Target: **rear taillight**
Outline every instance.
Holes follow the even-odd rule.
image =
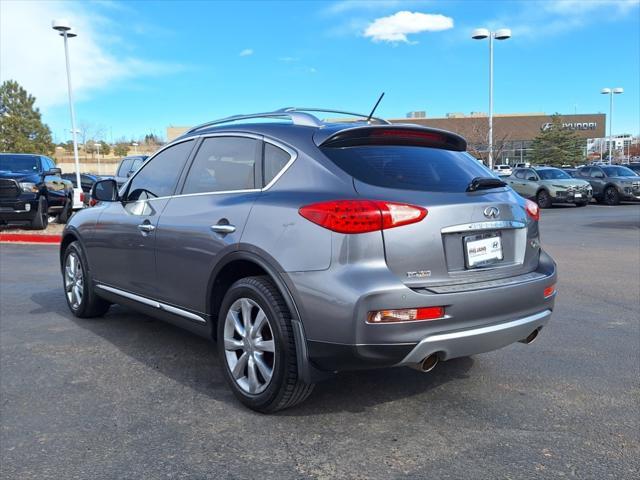
[[[425,307],[410,309],[399,309],[375,311],[369,312],[367,320],[368,323],[389,323],[413,321],[431,320],[442,319],[445,315],[444,307],[438,306],[434,307]]]
[[[545,288],[543,292],[543,296],[545,299],[549,298],[555,294],[556,293],[555,284]]]
[[[83,203],[85,202],[85,195],[83,191],[81,194],[80,192],[80,202]]]
[[[428,212],[425,208],[407,204],[374,200],[333,200],[304,206],[299,209],[300,215],[312,222],[335,232],[349,234],[364,233],[387,229],[418,222],[425,218]]]
[[[540,210],[538,205],[534,202],[530,200],[525,200],[525,210],[527,214],[531,219],[535,221],[539,221],[540,215]]]

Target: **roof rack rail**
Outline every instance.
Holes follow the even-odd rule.
[[[259,113],[235,115],[203,123],[188,130],[187,134],[192,133],[207,127],[249,119],[270,118],[288,118],[296,125],[318,127],[325,125],[320,119],[308,112],[322,112],[348,115],[367,119],[368,115],[338,110],[317,108],[286,107],[275,111]],[[391,124],[390,122],[378,117],[371,117],[371,119],[384,124]]]
[[[369,115],[346,111],[313,107],[287,107],[289,108],[284,108],[278,111],[285,112],[320,112],[341,114],[346,115],[367,119],[369,118]],[[371,116],[369,120],[375,120],[381,123],[386,124],[391,124],[391,122],[379,117],[375,117]]]
[[[250,119],[267,118],[288,118],[296,125],[319,127],[324,124],[314,116],[308,113],[295,111],[289,111],[286,109],[277,110],[277,111],[250,114],[244,114],[231,116],[203,123],[192,128],[185,133],[192,133],[206,127]]]

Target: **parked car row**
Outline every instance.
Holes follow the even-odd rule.
[[[573,203],[579,206],[586,206],[592,199],[608,205],[616,205],[623,201],[631,201],[640,200],[640,177],[633,169],[619,165],[592,165],[578,168],[569,168],[561,169],[547,166],[541,167],[516,168],[510,176],[501,179],[522,196],[536,201],[541,208],[547,208],[556,203]]]

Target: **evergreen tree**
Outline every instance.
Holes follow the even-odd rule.
[[[563,126],[562,117],[558,114],[552,115],[552,122],[546,125],[539,135],[533,140],[531,156],[531,162],[539,164],[561,165],[565,164],[576,165],[584,161],[583,141],[575,131]]]
[[[49,127],[41,121],[41,115],[38,109],[34,108],[35,98],[27,93],[16,81],[8,80],[0,84],[0,104],[1,108],[0,119],[0,151],[7,152],[24,153],[51,154],[55,151]]]

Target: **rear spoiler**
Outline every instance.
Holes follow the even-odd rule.
[[[413,125],[369,125],[343,129],[329,135],[325,138],[314,138],[320,147],[342,147],[374,145],[422,146],[457,151],[466,151],[467,143],[464,138],[452,132]]]

